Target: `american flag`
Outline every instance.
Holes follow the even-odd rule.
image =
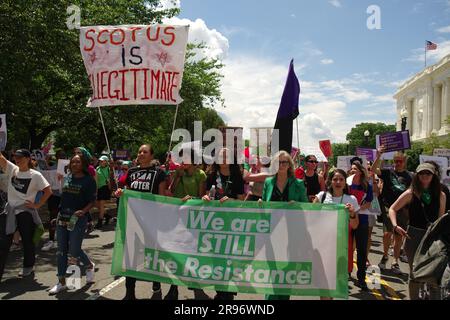
[[[427,44],[426,47],[427,50],[436,50],[437,48],[437,44],[434,43],[430,41],[427,41],[426,44]]]

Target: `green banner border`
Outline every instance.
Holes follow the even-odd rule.
[[[299,210],[318,211],[327,210],[338,211],[338,229],[343,231],[337,233],[336,250],[337,259],[336,266],[336,290],[320,289],[306,289],[260,288],[231,285],[219,285],[203,284],[198,282],[184,281],[177,278],[172,278],[131,270],[126,270],[122,268],[124,245],[126,237],[126,227],[128,199],[139,199],[174,205],[184,205],[200,207],[205,206],[205,202],[200,199],[191,200],[184,202],[177,198],[161,196],[147,193],[125,190],[121,198],[120,198],[111,271],[112,275],[128,276],[143,280],[159,282],[194,288],[257,294],[270,294],[304,296],[315,296],[341,298],[348,299],[348,230],[349,218],[344,205],[299,203],[297,202],[291,204],[287,204],[282,202],[266,202],[261,205],[257,202],[246,202],[230,200],[224,203],[217,201],[212,201],[206,204],[210,207],[233,208],[241,208]]]

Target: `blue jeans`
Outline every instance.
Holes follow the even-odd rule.
[[[92,263],[89,258],[81,248],[85,233],[88,218],[85,214],[83,217],[79,218],[73,230],[68,232],[67,227],[58,225],[56,230],[57,236],[58,251],[57,255],[58,271],[57,276],[61,278],[66,276],[66,272],[68,265],[68,254],[72,257],[76,258],[84,264],[84,266],[88,266]]]

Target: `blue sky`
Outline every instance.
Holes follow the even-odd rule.
[[[249,127],[260,126],[273,126],[290,60],[294,57],[296,70],[302,89],[300,100],[300,145],[315,145],[319,139],[330,139],[334,142],[345,141],[345,136],[355,124],[362,122],[375,122],[396,123],[395,102],[392,97],[399,85],[424,67],[423,57],[425,39],[438,43],[438,50],[429,52],[429,65],[450,53],[450,0],[417,1],[405,0],[278,0],[182,0],[176,2],[181,8],[181,15],[170,23],[189,23],[191,27],[190,41],[204,41],[211,49],[203,55],[221,58],[225,65],[222,87],[226,108],[215,107],[229,125]],[[369,30],[366,23],[370,15],[366,11],[370,5],[379,5],[381,16],[381,30]]]

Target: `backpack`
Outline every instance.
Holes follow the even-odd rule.
[[[430,284],[433,286],[439,287],[444,282],[448,282],[448,279],[443,279],[444,271],[448,268],[450,244],[450,215],[447,213],[430,225],[419,245],[414,256],[412,275],[416,281]]]

